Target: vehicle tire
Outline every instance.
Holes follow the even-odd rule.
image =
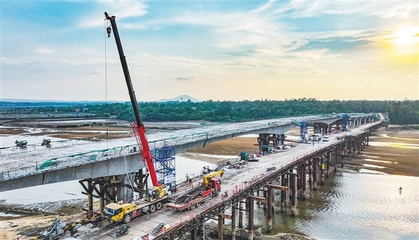
[[[130,222],[132,218],[130,214],[126,214],[124,217],[124,220],[123,218],[124,223],[129,223]]]
[[[194,209],[195,209],[196,205],[194,204],[192,204],[190,208],[191,210]]]
[[[161,202],[157,202],[156,205],[157,210],[161,209],[162,207],[162,203]]]
[[[215,198],[216,197],[220,194],[219,193],[218,190],[215,190],[213,193]]]
[[[149,207],[149,212],[152,213],[156,210],[156,206],[153,204],[152,203]]]
[[[201,202],[198,202],[196,205],[198,208],[201,204]]]

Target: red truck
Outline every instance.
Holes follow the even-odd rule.
[[[197,187],[189,189],[189,190],[182,194],[177,196],[177,197],[170,200],[172,201],[166,204],[167,208],[175,209],[179,211],[182,211],[186,209],[193,209],[199,206],[204,202],[214,197],[217,197],[221,191],[221,180],[217,178],[214,178],[214,176],[223,174],[223,170],[219,170],[219,171],[205,175],[203,178],[203,184]]]

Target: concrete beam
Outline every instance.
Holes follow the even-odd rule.
[[[30,175],[15,179],[0,181],[0,192],[5,191],[29,187],[60,182],[89,178],[93,178],[106,176],[121,175],[128,173],[137,171],[145,167],[140,154],[136,152],[136,154],[127,155],[122,157],[114,158],[71,167],[67,167],[63,169],[56,168],[47,170],[43,172]]]

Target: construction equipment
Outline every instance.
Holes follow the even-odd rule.
[[[105,206],[102,215],[104,221],[109,222],[120,222],[129,223],[132,219],[137,217],[143,214],[151,213],[162,208],[165,203],[169,201],[166,186],[162,185],[152,190],[150,189],[146,198],[130,203],[110,203]]]
[[[103,211],[103,217],[106,222],[119,222],[123,221],[125,223],[129,223],[132,219],[137,217],[141,215],[141,213],[142,209],[137,206],[136,204],[129,203],[125,204],[111,203],[106,205]]]
[[[108,37],[109,37],[113,29],[113,33],[119,54],[122,67],[124,73],[125,79],[129,94],[136,121],[131,124],[139,146],[145,166],[146,166],[150,175],[152,184],[156,188],[155,190],[159,191],[163,191],[157,195],[164,195],[165,188],[161,187],[159,183],[152,156],[148,141],[146,137],[146,130],[141,118],[138,105],[127,64],[123,50],[118,31],[115,19],[115,16],[109,16],[106,11],[105,14],[106,19],[110,21],[112,27],[108,27],[107,30]]]
[[[64,222],[59,219],[60,218],[55,219],[51,225],[46,229],[42,231],[41,231],[40,235],[42,239],[47,240],[58,239],[66,234],[66,232],[70,232],[71,237],[72,236],[76,236],[77,230],[80,227],[89,223],[95,225],[93,226],[97,226],[102,223],[102,219],[99,214],[96,214],[89,218],[85,218],[77,221],[68,222]]]
[[[49,139],[43,139],[43,141],[41,145],[44,146],[48,147],[49,149],[52,145],[51,144],[51,140]]]
[[[241,152],[240,155],[240,160],[242,160],[246,162],[258,162],[259,160],[260,159],[256,158],[256,154],[250,154],[247,152]]]
[[[120,227],[116,232],[116,237],[118,237],[128,234],[129,232],[130,225],[124,225]]]
[[[61,222],[59,218],[55,219],[52,225],[43,231],[41,233],[42,239],[49,240],[57,239],[64,235],[65,233],[66,222]]]
[[[219,175],[221,178],[224,173],[225,172],[221,169],[219,169],[219,170],[212,173],[211,173],[204,175],[203,180],[203,185],[204,187],[208,187],[209,184],[212,178]]]
[[[107,33],[109,38],[112,31],[114,36],[126,82],[136,122],[131,123],[135,135],[142,155],[143,161],[150,175],[152,184],[155,189],[146,189],[147,194],[146,198],[133,203],[127,203],[123,204],[113,203],[106,205],[102,214],[105,221],[110,222],[121,222],[128,223],[134,218],[140,216],[142,212],[152,212],[161,208],[163,204],[167,201],[167,196],[168,192],[165,185],[159,183],[150,148],[146,136],[146,130],[141,118],[137,101],[131,80],[130,75],[120,39],[115,19],[115,16],[109,16],[106,11],[105,14],[106,19],[110,21],[111,27],[107,27]]]
[[[178,211],[182,211],[186,209],[193,209],[199,206],[204,202],[210,199],[210,198],[217,197],[221,191],[221,180],[213,177],[218,175],[222,176],[224,172],[221,168],[220,170],[203,176],[203,183],[196,187],[191,188],[184,193],[171,200],[171,202],[166,204],[167,207],[178,210]]]
[[[17,147],[26,148],[27,146],[27,141],[26,140],[22,140],[20,141],[16,140],[15,143]]]

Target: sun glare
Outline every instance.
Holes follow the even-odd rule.
[[[419,35],[419,28],[417,25],[416,27],[412,26],[405,26],[395,31],[393,35],[393,42],[395,45],[402,46],[402,47],[405,46],[413,45],[414,43],[418,41]]]
[[[406,64],[417,64],[418,60],[419,46],[419,26],[405,26],[396,30],[389,34],[384,37],[383,41],[380,41],[385,50],[384,55],[386,59],[389,59],[393,62],[401,63]]]

